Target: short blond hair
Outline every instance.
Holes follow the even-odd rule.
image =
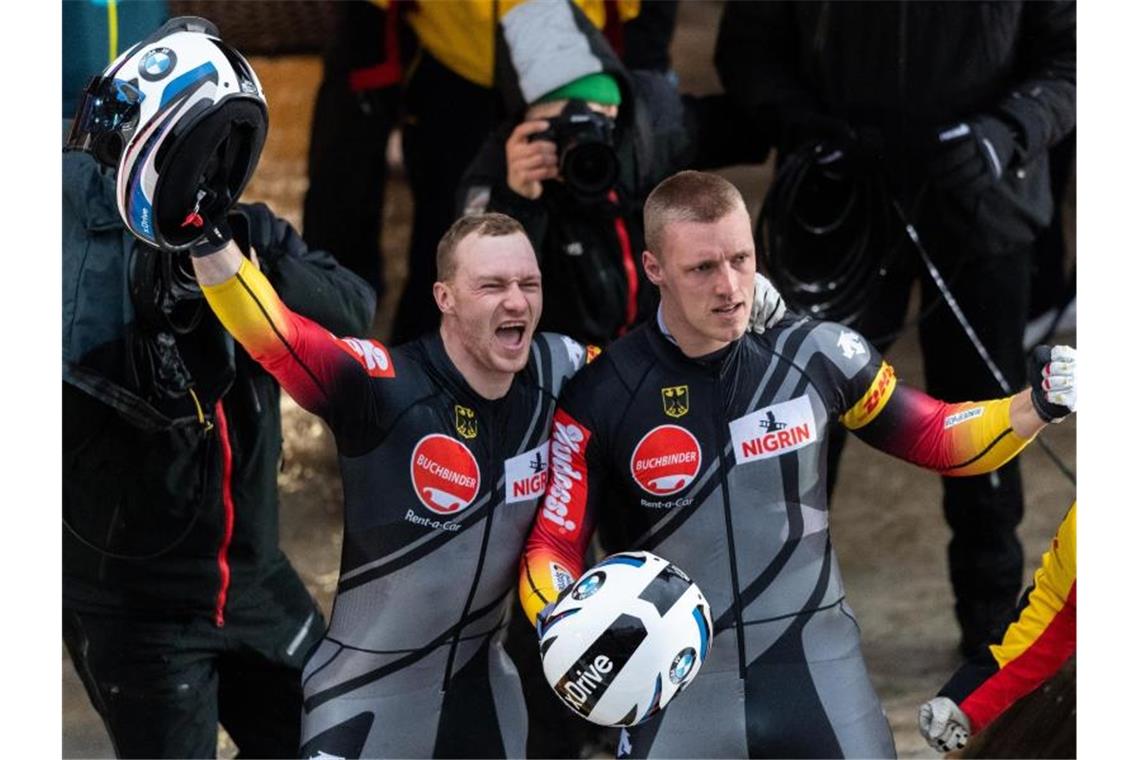
[[[454,277],[456,268],[455,259],[455,252],[461,241],[472,234],[486,237],[502,237],[518,233],[525,235],[525,230],[518,221],[508,215],[493,212],[462,216],[451,225],[439,242],[436,255],[437,279],[444,282],[450,281]]]
[[[655,187],[646,200],[643,213],[645,242],[648,250],[659,256],[662,252],[665,228],[669,223],[684,222],[712,223],[719,220],[738,207],[746,208],[741,193],[733,184],[718,175],[698,171],[686,170],[670,176]]]

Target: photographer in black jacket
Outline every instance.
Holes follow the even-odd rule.
[[[681,97],[664,71],[625,69],[603,36],[571,2],[527,2],[514,7],[502,17],[496,80],[513,115],[488,138],[458,187],[461,212],[499,211],[521,221],[539,256],[544,279],[544,309],[540,329],[564,333],[586,343],[606,344],[646,318],[656,300],[639,263],[644,244],[640,209],[648,193],[663,177],[689,166],[708,167],[763,160],[768,146],[737,126],[725,97]]]
[[[325,629],[322,613],[278,545],[278,474],[282,444],[279,385],[230,338],[209,310],[190,269],[188,252],[170,253],[141,242],[125,228],[114,175],[83,151],[63,155],[63,639],[90,699],[103,720],[117,755],[127,757],[214,757],[219,721],[246,757],[287,757],[296,754],[300,732],[301,666]],[[309,250],[293,229],[262,204],[238,204],[227,215],[234,234],[292,308],[337,332],[364,333],[371,324],[376,299],[368,286],[325,253]],[[201,159],[208,175],[219,169],[247,180],[259,153],[239,139],[224,139],[211,151],[212,126],[238,133],[253,112],[219,99],[205,118],[177,132],[154,170],[170,182],[161,193],[177,194],[187,165]],[[69,146],[97,153],[117,169],[116,144],[104,127],[142,122],[131,89],[135,75],[114,65],[88,89]],[[202,19],[175,19],[137,48],[146,75],[177,77],[176,54],[192,69],[195,63],[175,39],[218,33]],[[113,120],[97,108],[120,97]],[[162,199],[155,194],[154,219],[161,220]],[[227,189],[239,196],[244,179]]]
[[[1024,383],[1022,339],[1026,324],[1033,243],[1053,216],[1047,151],[1075,127],[1076,5],[1067,2],[927,3],[744,2],[726,4],[717,42],[716,66],[727,92],[749,113],[761,134],[778,125],[780,165],[775,187],[804,165],[820,167],[781,208],[774,208],[769,223],[803,232],[809,219],[821,231],[836,218],[837,199],[854,182],[878,189],[855,200],[879,205],[880,216],[865,215],[853,238],[894,241],[870,246],[867,287],[857,288],[852,324],[885,352],[901,326],[914,279],[925,269],[905,236],[895,201],[915,227],[924,246],[1009,388]],[[1016,461],[989,476],[943,480],[944,513],[953,531],[948,557],[964,654],[983,648],[992,626],[1008,618],[1020,589],[1023,558],[1015,530],[1023,513],[1021,478]],[[1002,388],[944,300],[932,277],[922,276],[920,336],[929,394],[951,402],[992,396]],[[811,251],[788,244],[788,260],[811,255]],[[823,168],[823,156],[843,158]],[[782,273],[772,270],[779,287]],[[854,253],[835,267],[851,263]],[[885,279],[874,273],[884,265]]]

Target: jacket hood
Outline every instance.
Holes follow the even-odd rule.
[[[598,28],[593,25],[577,6],[568,0],[529,0],[514,7],[502,17],[498,28],[495,78],[509,115],[518,115],[545,94],[589,74],[606,73],[614,77],[622,91],[622,106],[619,110],[619,123],[625,113],[633,111],[633,88],[627,71]]]

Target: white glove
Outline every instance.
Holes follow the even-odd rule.
[[[1068,346],[1059,345],[1050,347],[1038,346],[1031,354],[1031,393],[1035,408],[1042,419],[1052,422],[1060,422],[1070,413],[1076,411],[1077,403],[1076,350]]]
[[[920,732],[931,747],[944,753],[959,749],[965,746],[970,736],[970,721],[953,700],[940,696],[929,700],[920,707],[919,716],[919,724]]]
[[[755,276],[754,291],[754,299],[749,324],[749,329],[756,334],[762,334],[782,319],[786,310],[785,301],[769,280],[757,272]]]

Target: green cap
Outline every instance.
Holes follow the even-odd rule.
[[[538,99],[535,103],[542,103],[564,99],[575,99],[607,105],[620,105],[622,100],[620,88],[615,78],[607,73],[599,72],[584,76],[551,91]]]

